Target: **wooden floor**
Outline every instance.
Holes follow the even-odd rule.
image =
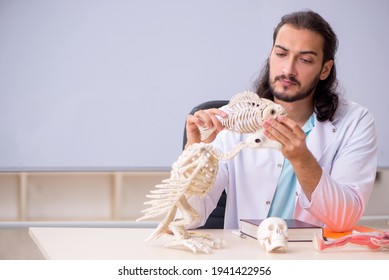
[[[28,228],[18,228],[16,229],[0,229],[0,260],[43,260],[44,258],[40,251],[34,242],[29,235]]]

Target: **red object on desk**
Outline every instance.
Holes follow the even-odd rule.
[[[337,239],[348,235],[355,234],[356,232],[361,233],[370,233],[374,232],[381,233],[384,231],[378,229],[361,225],[356,225],[358,226],[354,226],[350,231],[340,232],[336,232],[332,231],[328,228],[323,228],[323,237],[329,240],[333,239]]]

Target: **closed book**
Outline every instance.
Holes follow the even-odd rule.
[[[322,228],[300,220],[294,219],[284,219],[288,227],[288,241],[293,242],[311,242],[313,239],[315,233],[322,235]],[[241,233],[250,237],[257,239],[257,232],[259,224],[264,220],[261,219],[240,219],[240,229]]]

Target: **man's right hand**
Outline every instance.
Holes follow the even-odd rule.
[[[201,137],[200,132],[198,128],[199,126],[211,128],[215,127],[215,132],[208,138],[204,142],[210,143],[215,139],[217,134],[224,129],[220,121],[217,117],[218,115],[222,118],[228,117],[226,113],[220,109],[212,108],[213,109],[200,110],[194,113],[194,115],[188,115],[186,120],[186,124],[187,142],[186,147],[192,144],[201,142]]]

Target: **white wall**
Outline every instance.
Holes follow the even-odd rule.
[[[207,0],[186,1],[176,0],[80,0],[15,0],[0,0],[0,170],[95,170],[146,169],[156,167],[170,167],[180,152],[185,116],[193,106],[210,99],[227,99],[241,91],[250,89],[271,47],[272,30],[283,14],[309,7],[322,14],[333,26],[340,39],[340,45],[337,59],[340,80],[346,95],[370,109],[376,118],[379,137],[379,166],[389,166],[389,134],[386,127],[386,107],[389,102],[386,86],[389,42],[387,29],[389,25],[389,2],[384,0],[331,0],[323,1],[301,0],[247,0],[243,1]]]

